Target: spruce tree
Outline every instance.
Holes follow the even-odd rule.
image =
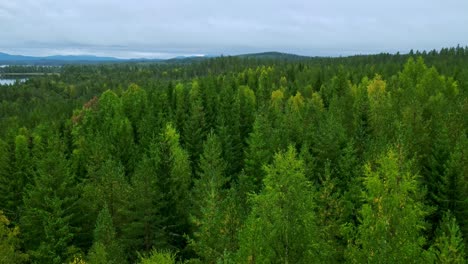
[[[25,245],[33,261],[40,263],[62,263],[70,258],[77,250],[73,244],[73,240],[78,229],[74,225],[73,221],[76,214],[78,195],[77,185],[75,180],[69,169],[69,163],[64,154],[61,146],[57,138],[51,138],[46,146],[43,159],[38,161],[37,170],[33,183],[28,187],[24,197],[24,214],[21,220],[21,224]]]
[[[100,212],[97,218],[96,222],[96,226],[94,232],[93,244],[88,255],[89,263],[92,264],[101,264],[107,263],[112,264],[112,263],[116,264],[125,262],[123,255],[123,249],[120,245],[118,239],[117,241],[116,232],[106,203],[103,208]]]
[[[200,165],[199,178],[195,180],[192,192],[193,208],[191,216],[192,222],[195,225],[194,238],[189,242],[199,256],[203,259],[204,263],[216,263],[217,259],[221,257],[224,251],[228,246],[228,234],[226,234],[227,228],[224,223],[223,203],[226,195],[224,188],[229,179],[225,174],[226,164],[222,157],[222,151],[220,142],[217,136],[211,132],[204,144],[203,152],[200,159]]]

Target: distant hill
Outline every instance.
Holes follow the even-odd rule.
[[[183,63],[181,64],[197,62],[216,57],[211,55],[203,56],[180,56],[169,59],[148,59],[144,58],[134,59],[121,59],[113,57],[102,57],[91,55],[60,55],[41,57],[17,55],[12,55],[0,52],[0,65],[54,65],[77,64],[88,64],[111,63],[136,62],[153,63]],[[298,60],[310,58],[310,57],[278,52],[264,52],[262,53],[256,53],[236,55],[232,56],[235,57],[256,59],[283,60]]]
[[[16,55],[12,55],[0,52],[0,64],[17,65],[52,65],[75,64],[73,63],[82,64],[109,63],[110,62],[123,62],[128,60],[111,57],[102,57],[90,55],[61,55],[41,57],[30,56]]]
[[[17,65],[26,65],[24,64],[33,65],[59,65],[73,63],[91,63],[114,62],[118,62],[123,60],[111,57],[102,57],[87,55],[76,55],[78,56],[70,55],[64,56],[60,55],[54,56],[40,57],[17,55],[12,55],[4,53],[0,53],[0,64]]]
[[[237,55],[237,57],[247,58],[264,59],[271,59],[290,60],[298,60],[310,58],[310,57],[298,55],[294,54],[277,52],[272,51],[270,52],[254,53]]]

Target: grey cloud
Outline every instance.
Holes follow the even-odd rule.
[[[202,0],[197,1],[179,0],[143,0],[139,1],[89,0],[60,1],[44,0],[28,0],[18,1],[0,0],[0,50],[31,55],[72,54],[86,53],[124,57],[141,56],[161,57],[185,54],[230,54],[273,50],[311,55],[346,55],[354,53],[363,53],[407,51],[411,49],[429,49],[468,44],[468,0],[416,0],[412,1],[402,0],[386,1],[364,0],[349,1],[341,0],[305,1],[291,0],[287,1],[247,0],[228,1]]]

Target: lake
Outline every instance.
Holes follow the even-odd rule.
[[[28,79],[27,78],[11,79],[4,79],[0,78],[0,85],[11,85],[15,84],[16,81],[23,82],[24,82]]]

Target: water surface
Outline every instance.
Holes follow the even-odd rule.
[[[16,79],[4,79],[0,78],[0,85],[12,85],[16,83],[17,81],[20,82],[24,82],[28,79],[24,78]]]

